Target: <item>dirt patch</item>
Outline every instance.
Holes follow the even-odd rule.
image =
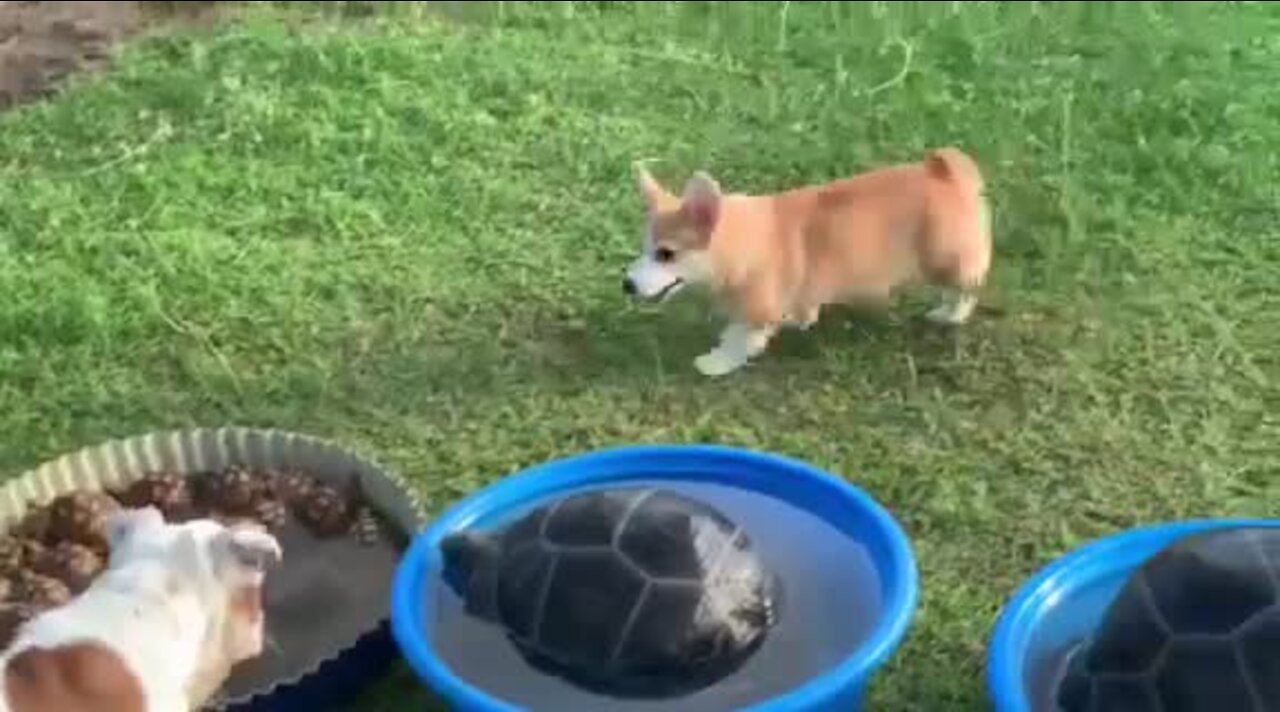
[[[214,2],[167,3],[88,1],[28,1],[0,0],[0,112],[48,96],[56,91],[71,74],[99,70],[108,66],[119,45],[155,22],[174,18],[189,19],[209,11]]]

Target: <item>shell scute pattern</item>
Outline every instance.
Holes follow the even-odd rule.
[[[1157,712],[1271,712],[1280,711],[1280,528],[1218,530],[1186,537],[1157,553],[1134,573],[1110,605],[1096,633],[1071,658],[1056,694],[1060,712],[1085,712],[1116,709]]]
[[[447,577],[466,600],[468,611],[504,626],[530,664],[590,688],[608,690],[616,694],[665,694],[706,684],[733,671],[759,647],[776,620],[777,580],[769,574],[746,533],[721,513],[699,501],[659,488],[616,488],[563,497],[536,508],[495,534],[459,533],[444,542]]]

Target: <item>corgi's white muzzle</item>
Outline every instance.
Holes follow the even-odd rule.
[[[637,301],[659,302],[663,301],[681,290],[685,284],[685,279],[668,265],[657,262],[647,255],[636,260],[629,269],[623,281],[623,291]]]

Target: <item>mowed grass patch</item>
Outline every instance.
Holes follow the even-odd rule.
[[[1027,574],[1081,541],[1138,523],[1193,516],[1276,515],[1280,246],[1275,201],[1280,104],[1271,88],[1280,13],[1262,4],[1017,4],[657,3],[493,3],[484,15],[453,18],[346,3],[345,14],[258,8],[222,28],[156,38],[130,50],[118,70],[48,103],[0,117],[0,462],[11,473],[83,444],[153,429],[229,423],[282,427],[332,437],[369,451],[407,475],[436,508],[525,465],[591,448],[638,442],[718,442],[804,457],[865,487],[894,511],[915,540],[925,590],[916,626],[868,701],[875,710],[983,710],[983,649],[999,606]],[[733,190],[764,191],[914,158],[943,143],[965,147],[985,165],[996,215],[997,255],[984,313],[968,328],[949,332],[920,323],[930,295],[911,293],[885,315],[833,310],[812,334],[787,334],[753,367],[726,380],[702,380],[690,365],[720,328],[695,295],[660,310],[631,308],[620,291],[621,271],[639,247],[642,210],[629,173],[632,160],[653,157],[672,183],[703,167]],[[403,709],[414,680],[401,673],[362,700],[362,709]]]

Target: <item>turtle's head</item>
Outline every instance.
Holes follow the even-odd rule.
[[[443,561],[442,577],[446,585],[465,601],[467,612],[488,620],[496,620],[496,609],[497,577],[501,554],[500,543],[496,537],[472,531],[461,531],[450,534],[441,540],[441,550]]]

